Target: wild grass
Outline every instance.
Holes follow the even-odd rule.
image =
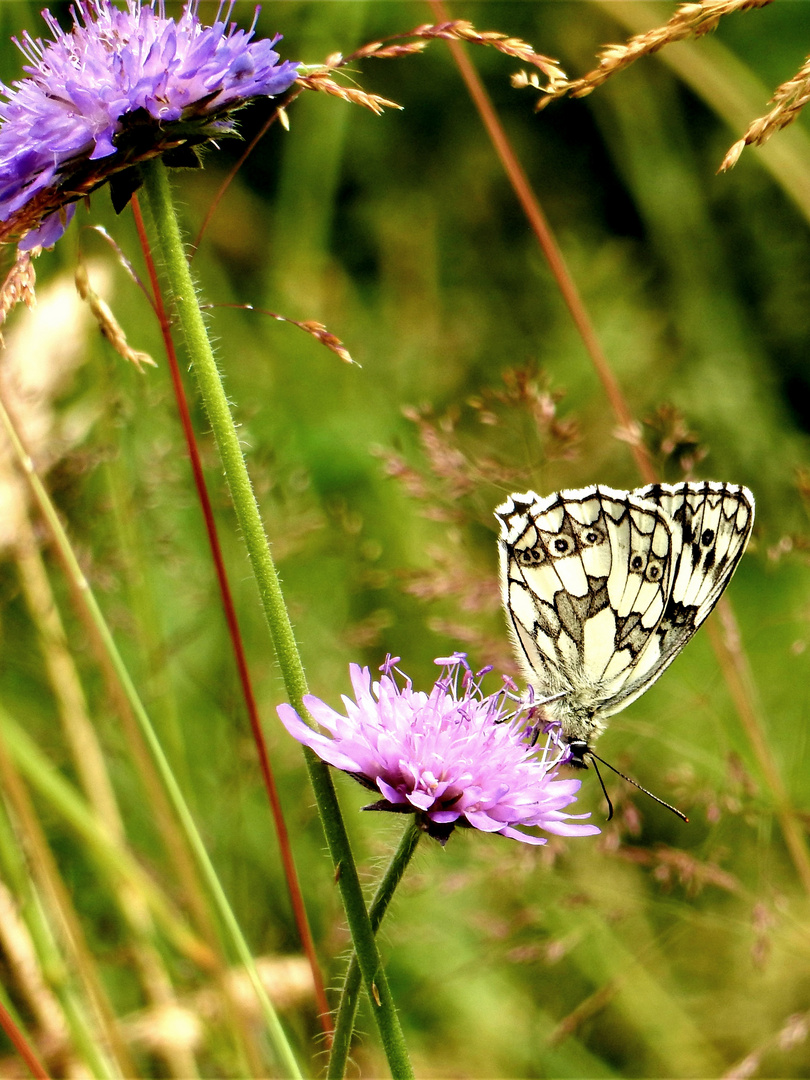
[[[175,183],[188,238],[196,237],[193,264],[313,692],[337,706],[351,660],[377,667],[393,651],[418,680],[433,681],[433,658],[457,647],[516,676],[499,606],[493,508],[509,492],[700,476],[748,484],[757,496],[757,532],[719,612],[651,691],[610,723],[599,752],[690,815],[687,826],[616,780],[610,824],[594,777],[586,777],[580,802],[604,828],[597,841],[553,839],[538,851],[495,837],[457,833],[444,850],[424,839],[380,934],[392,989],[420,1077],[800,1076],[808,1073],[808,605],[807,524],[810,157],[803,117],[718,177],[716,171],[779,85],[794,86],[808,50],[800,5],[702,4],[720,17],[712,38],[673,32],[697,5],[594,3],[388,4],[292,2],[262,10],[260,33],[284,32],[283,55],[303,59],[345,93],[302,93],[286,107],[290,131],[275,123],[220,189],[272,106],[244,112],[244,144],[228,143]],[[50,1076],[279,1076],[261,1010],[103,648],[10,452],[0,459],[0,791],[0,999]],[[107,622],[305,1074],[319,1075],[326,1040],[287,885],[157,320],[115,252],[88,224],[101,224],[145,281],[133,215],[116,216],[100,191],[55,249],[36,260],[38,307],[11,311],[4,326],[3,393]],[[181,372],[260,720],[327,994],[333,1005],[350,944],[301,757],[274,717],[283,692],[206,420],[181,360]],[[605,42],[623,41],[609,77],[584,99],[552,101],[541,113],[509,80],[530,53],[582,83]],[[341,776],[338,790],[369,894],[402,828],[360,810],[368,795]],[[106,341],[71,282],[80,257],[129,346],[158,362],[139,371]],[[37,4],[0,7],[0,61],[6,82],[19,72],[9,35],[37,27]],[[362,1077],[386,1072],[367,1004],[353,1064]],[[465,45],[467,86],[445,41],[489,31],[504,35]],[[3,1041],[0,1076],[24,1075],[19,1055]],[[802,90],[778,91],[775,107],[794,118]],[[447,19],[465,19],[466,32],[427,32]],[[352,107],[385,100],[402,110]]]

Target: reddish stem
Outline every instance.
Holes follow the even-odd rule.
[[[622,438],[629,443],[639,471],[646,482],[655,482],[656,475],[645,446],[641,440],[639,428],[630,411],[559,247],[531,187],[527,177],[508,140],[477,72],[460,43],[452,40],[447,43],[516,195],[545,256],[552,274],[589,355],[619,424]],[[430,0],[430,6],[440,21],[449,21],[450,17],[440,0]]]
[[[49,1076],[28,1042],[3,1004],[0,1001],[0,1024],[16,1050],[24,1061],[32,1076],[40,1080],[49,1080]]]
[[[169,363],[173,387],[204,520],[240,681],[273,818],[291,904],[302,945],[311,969],[320,1022],[327,1039],[331,1039],[333,1029],[330,1010],[301,892],[281,803],[269,760],[238,623],[189,410],[171,331],[171,321],[166,310],[137,197],[132,198],[133,211],[152,289],[152,300],[159,323]]]
[[[448,45],[521,205],[544,253],[566,304],[585,345],[618,423],[621,435],[629,444],[641,475],[648,484],[659,479],[646,448],[641,440],[639,426],[633,418],[618,381],[602,348],[578,291],[527,178],[504,132],[475,68],[458,42],[448,40]],[[754,695],[751,677],[733,610],[727,598],[721,597],[717,607],[723,629],[722,636],[711,623],[709,633],[739,715],[757,760],[777,802],[779,819],[796,869],[805,887],[810,891],[810,859],[801,829],[789,804],[781,777],[768,745],[761,717],[753,706]],[[442,0],[428,0],[429,5],[442,21],[450,20]]]

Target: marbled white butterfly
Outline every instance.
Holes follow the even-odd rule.
[[[605,726],[605,720],[637,699],[672,662],[710,612],[729,581],[747,545],[754,519],[754,499],[747,487],[717,482],[687,482],[672,486],[657,483],[628,493],[600,485],[540,497],[532,491],[512,495],[494,511],[500,522],[500,567],[503,601],[522,669],[538,700],[556,698],[545,706],[549,719],[558,721],[572,752],[571,764],[587,765],[584,759]]]

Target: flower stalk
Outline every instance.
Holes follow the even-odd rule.
[[[364,809],[413,816],[378,890],[369,916],[375,933],[424,831],[444,845],[456,828],[475,829],[533,845],[547,842],[532,829],[571,836],[594,835],[599,829],[566,812],[581,784],[578,780],[557,780],[557,767],[571,755],[553,728],[544,724],[532,700],[518,701],[510,679],[495,694],[484,694],[482,681],[492,668],[473,673],[463,652],[435,660],[443,668],[430,693],[415,690],[410,679],[397,666],[398,658],[386,657],[380,681],[372,683],[370,669],[350,666],[354,698],[343,697],[345,716],[310,694],[303,702],[322,730],[315,730],[287,703],[276,708],[289,733],[336,768],[342,770],[382,798]],[[327,1075],[332,1080],[344,1076],[357,1006],[359,963],[353,957],[345,976]],[[548,736],[543,747],[537,747],[543,728]]]
[[[362,977],[357,956],[353,953],[347,968],[336,1015],[333,1042],[326,1075],[327,1080],[340,1080],[345,1074],[359,999],[358,994]],[[394,893],[402,878],[411,860],[423,831],[415,816],[410,821],[379,885],[369,910],[372,929],[376,933],[384,917]]]
[[[307,691],[305,675],[261,517],[226,396],[204,324],[173,205],[166,167],[157,159],[141,166],[145,193],[152,219],[152,241],[162,256],[170,294],[219,451],[240,529],[244,538],[289,699],[296,711],[304,711],[303,698]],[[402,1032],[377,948],[345,827],[328,767],[308,750],[305,758],[333,862],[357,956],[392,1073],[399,1079],[413,1076]]]
[[[146,228],[137,195],[132,198],[133,212],[152,287],[153,302],[163,338],[176,401],[218,582],[222,604],[247,713],[275,829],[290,900],[303,950],[310,964],[320,1024],[329,1043],[333,1036],[330,1009],[293,857],[289,833],[265,740],[229,581],[183,383],[169,315],[165,307],[156,269],[146,235]]]

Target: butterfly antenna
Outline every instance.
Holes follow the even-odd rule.
[[[594,768],[608,806],[608,810],[607,821],[610,821],[614,815],[614,808],[597,764],[596,756],[591,751],[590,755],[592,759]]]
[[[613,817],[613,807],[608,795],[596,762],[600,762],[616,774],[661,805],[675,814],[685,822],[689,822],[688,817],[678,809],[660,798],[605,760],[597,756],[589,747],[588,754],[593,761],[595,769],[609,806],[608,822]]]

